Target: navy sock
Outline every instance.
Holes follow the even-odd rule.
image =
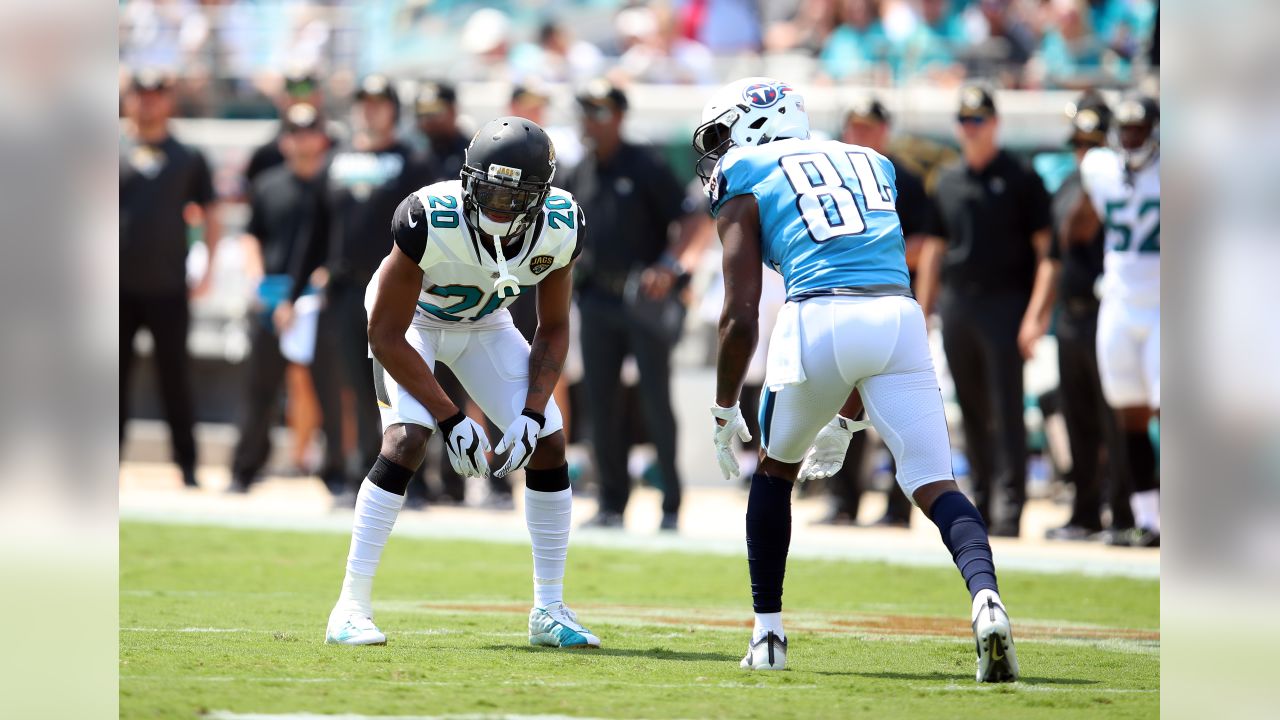
[[[931,519],[939,528],[943,542],[950,552],[967,585],[972,597],[984,588],[998,592],[992,553],[989,542],[987,528],[980,513],[963,493],[951,490],[937,498],[931,508]]]
[[[1156,475],[1156,461],[1155,452],[1149,434],[1145,429],[1137,431],[1126,431],[1125,436],[1126,447],[1134,492],[1139,492],[1158,489],[1159,485]]]
[[[781,612],[781,601],[785,569],[791,534],[791,498],[793,483],[758,472],[751,479],[746,519],[746,535],[754,612],[759,613]]]

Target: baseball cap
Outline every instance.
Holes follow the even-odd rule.
[[[418,115],[428,115],[441,112],[456,105],[457,99],[455,88],[450,84],[432,81],[427,81],[420,85],[415,102],[415,110]]]
[[[386,98],[398,106],[399,102],[398,95],[391,81],[387,76],[380,74],[373,74],[365,77],[361,82],[355,96],[357,100],[363,100],[367,98]]]
[[[143,68],[134,72],[131,78],[130,87],[136,92],[145,92],[166,90],[172,87],[172,78],[164,71],[154,68]]]
[[[973,85],[965,87],[961,91],[957,119],[974,118],[988,118],[995,117],[997,113],[993,96],[987,89],[980,86]]]
[[[596,79],[586,84],[577,97],[578,102],[583,106],[606,107],[621,112],[626,111],[628,106],[627,98],[624,92],[615,85],[604,79]]]
[[[873,96],[865,96],[856,99],[850,107],[845,117],[845,124],[856,120],[871,121],[888,124],[891,120],[891,115],[879,99]]]
[[[511,97],[511,103],[514,104],[522,102],[536,102],[544,105],[549,102],[549,96],[545,90],[537,83],[533,82],[525,82],[527,83],[517,84],[513,89]]]
[[[309,103],[298,103],[289,108],[286,112],[283,121],[284,132],[291,132],[314,129],[322,127],[323,121],[317,109]]]

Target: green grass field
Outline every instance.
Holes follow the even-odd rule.
[[[974,650],[968,627],[968,597],[954,569],[904,567],[875,563],[791,561],[786,596],[790,670],[779,674],[751,674],[737,668],[748,639],[751,614],[745,557],[572,548],[567,577],[567,598],[605,645],[596,652],[529,648],[525,626],[532,592],[528,546],[393,538],[386,550],[374,594],[378,624],[390,638],[386,647],[350,648],[323,645],[324,624],[340,585],[349,537],[334,533],[266,532],[217,528],[121,523],[120,704],[121,718],[235,717],[232,713],[296,713],[421,716],[531,714],[615,718],[756,718],[1155,717],[1159,714],[1159,586],[1155,581],[1042,574],[1001,574],[1001,590],[1014,618],[1022,682],[984,687],[974,683]]]

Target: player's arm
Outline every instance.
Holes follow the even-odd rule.
[[[539,414],[543,414],[560,376],[569,347],[570,333],[569,322],[573,267],[576,261],[571,261],[568,265],[553,271],[538,284],[536,297],[538,322],[531,344],[529,360],[529,383],[524,407]]]
[[[1057,282],[1056,264],[1049,258],[1052,240],[1050,198],[1041,178],[1035,171],[1027,168],[1028,180],[1021,185],[1025,197],[1022,206],[1027,215],[1027,225],[1037,264],[1031,297],[1020,327],[1017,340],[1022,357],[1031,359],[1036,343],[1049,329]]]
[[[723,273],[725,288],[725,298],[719,329],[716,402],[720,407],[729,408],[738,402],[745,376],[758,339],[758,306],[761,293],[762,269],[760,227],[757,202],[753,194],[743,194],[729,199],[718,212],[717,225],[723,248]]]

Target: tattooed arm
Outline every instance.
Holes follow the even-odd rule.
[[[566,266],[551,272],[537,287],[537,304],[538,324],[533,337],[529,359],[529,384],[526,398],[525,407],[538,413],[543,414],[559,378],[569,348],[569,321],[573,266],[573,262]]]

